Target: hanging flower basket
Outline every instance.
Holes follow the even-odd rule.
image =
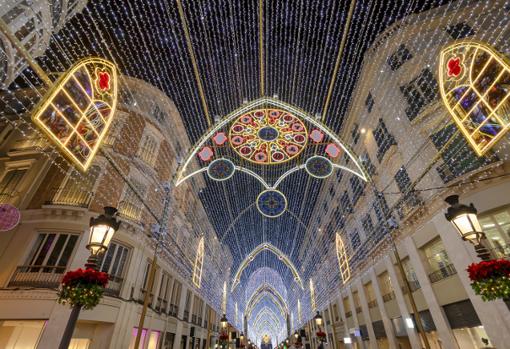
[[[228,344],[229,339],[229,335],[228,334],[223,332],[219,336],[219,341],[221,345],[225,345]]]
[[[90,268],[84,269],[80,268],[76,270],[67,272],[62,279],[61,286],[57,294],[58,296],[57,302],[61,304],[68,304],[71,306],[80,306],[86,309],[92,309],[99,303],[108,282],[108,273],[100,272]]]
[[[316,335],[318,339],[322,341],[326,339],[326,333],[320,330],[320,331],[317,332]]]
[[[471,286],[477,295],[480,295],[484,301],[490,301],[498,299],[506,299],[510,298],[510,261],[503,259],[494,259],[496,260],[484,261],[471,264],[467,269],[471,282],[472,280]]]

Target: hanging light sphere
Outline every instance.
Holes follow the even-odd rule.
[[[118,209],[111,207],[105,207],[104,210],[105,213],[95,218],[90,218],[89,240],[87,247],[93,256],[96,256],[106,251],[114,234],[120,226],[120,222],[114,219]]]
[[[469,206],[459,203],[459,195],[450,195],[445,200],[450,206],[445,214],[446,219],[452,223],[460,235],[462,239],[470,242],[475,245],[479,245],[481,241],[485,236],[479,222],[476,209],[472,203]]]
[[[315,324],[320,327],[323,323],[323,319],[319,311],[318,310],[314,318]]]

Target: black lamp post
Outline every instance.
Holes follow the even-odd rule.
[[[320,329],[323,324],[323,319],[319,311],[318,310],[314,318],[315,323],[319,329]]]
[[[86,268],[91,268],[97,270],[98,266],[97,265],[99,255],[103,253],[107,250],[113,236],[120,226],[120,222],[116,220],[115,216],[117,212],[117,209],[112,207],[104,207],[104,213],[95,218],[91,217],[89,225],[89,237],[87,247],[91,253],[85,265]],[[72,309],[71,313],[58,349],[68,349],[81,308],[81,305],[75,305]]]
[[[298,340],[299,338],[299,334],[297,330],[296,330],[294,334],[295,339]]]
[[[491,256],[490,252],[484,244],[486,237],[479,222],[476,209],[472,203],[469,206],[459,203],[459,195],[450,195],[445,200],[450,206],[445,214],[446,219],[452,223],[460,235],[463,240],[468,241],[473,244],[479,258],[483,260],[490,260]]]

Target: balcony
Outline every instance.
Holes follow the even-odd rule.
[[[437,270],[429,274],[429,278],[432,284],[433,283],[434,283],[452,276],[456,274],[457,274],[457,272],[455,268],[452,264],[447,264],[442,267],[441,267]]]
[[[79,207],[88,208],[93,197],[93,193],[81,190],[77,187],[66,187],[62,188],[53,188],[50,195],[51,199],[45,202],[47,203],[45,204],[52,205],[74,206]]]
[[[168,312],[168,315],[175,317],[177,317],[178,311],[178,306],[173,304],[170,304]]]
[[[415,292],[417,290],[421,288],[421,286],[418,281],[419,280],[408,280],[409,285],[411,292]],[[407,292],[407,288],[404,286],[402,286],[402,291],[405,295]]]
[[[121,217],[137,222],[139,222],[141,218],[142,209],[141,211],[141,205],[136,205],[128,201],[122,201],[119,204],[118,209],[118,213]]]
[[[189,311],[185,310],[183,314],[183,320],[185,321],[189,321]]]
[[[362,312],[362,308],[359,306],[358,305],[355,309],[357,314],[361,313]]]
[[[109,281],[106,288],[105,289],[105,295],[111,296],[113,297],[117,297],[119,296],[123,281],[123,278],[117,277],[118,276],[109,275]]]
[[[194,314],[192,314],[191,321],[191,323],[196,324],[197,324],[197,316]]]
[[[369,309],[377,307],[377,302],[374,298],[374,300],[370,300],[368,303],[368,307]]]
[[[348,318],[352,316],[352,311],[347,311],[349,312],[346,312],[345,316],[346,314],[346,318]]]
[[[60,283],[66,269],[66,266],[18,266],[7,287],[16,287],[39,288],[57,289]]]
[[[390,301],[396,298],[395,297],[394,291],[390,291],[390,292],[385,294],[382,296],[383,300],[385,303]]]

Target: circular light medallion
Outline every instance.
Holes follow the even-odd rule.
[[[283,214],[287,207],[287,200],[283,193],[277,190],[273,190],[269,189],[271,190],[266,190],[260,193],[258,197],[256,202],[257,208],[261,214],[267,217],[271,218],[275,218]]]
[[[238,155],[251,162],[259,164],[276,164],[288,161],[298,156],[306,146],[308,138],[308,133],[305,124],[297,117],[285,111],[277,109],[258,109],[242,115],[234,121],[230,128],[229,137],[231,140],[231,145]]]
[[[21,216],[20,212],[16,207],[9,204],[0,204],[0,231],[8,231],[12,229],[17,226],[20,221]]]
[[[232,177],[235,171],[235,166],[232,161],[224,158],[220,158],[215,160],[208,166],[207,171],[208,176],[212,179],[218,181],[222,181],[227,180]]]
[[[305,168],[309,175],[313,177],[322,179],[328,177],[332,174],[333,170],[333,165],[330,160],[322,156],[317,156],[312,157],[307,160],[305,164]]]

